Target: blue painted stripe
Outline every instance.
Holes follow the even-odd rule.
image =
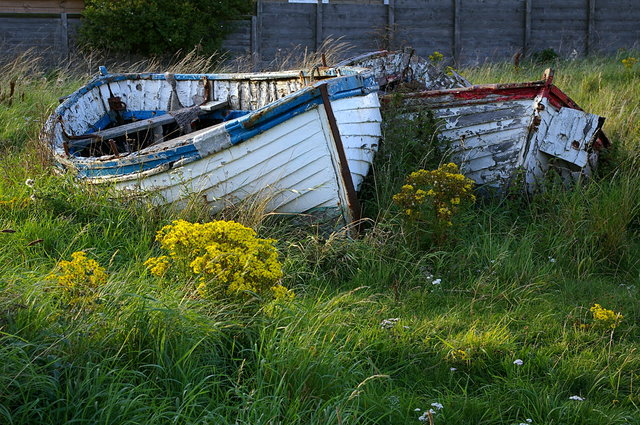
[[[86,178],[110,176],[122,176],[141,172],[152,169],[161,165],[189,158],[197,159],[201,157],[193,144],[189,144],[181,147],[135,158],[128,158],[121,160],[106,161],[101,163],[93,162],[87,164],[77,163],[78,176],[82,178]]]

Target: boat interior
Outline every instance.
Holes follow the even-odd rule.
[[[165,74],[135,74],[116,77],[110,76],[99,79],[79,98],[59,114],[62,145],[66,156],[80,157],[123,156],[181,136],[235,119],[268,105],[315,82],[342,75],[334,69],[322,68],[309,71],[291,71],[284,73],[195,75]]]

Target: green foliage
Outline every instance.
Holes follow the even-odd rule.
[[[219,48],[224,36],[230,29],[233,21],[252,10],[253,3],[249,0],[86,0],[83,15],[83,21],[80,31],[81,42],[90,48],[126,53],[161,55],[179,50],[189,51],[198,46],[203,54],[212,54]]]
[[[532,58],[533,62],[541,64],[547,64],[552,63],[559,59],[560,55],[552,48],[548,48],[532,53]]]

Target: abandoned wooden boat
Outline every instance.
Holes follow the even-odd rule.
[[[344,60],[335,66],[349,66],[369,69],[383,91],[394,88],[400,84],[411,87],[415,90],[437,90],[472,86],[469,82],[451,68],[447,74],[427,60],[417,55],[412,48],[406,48],[401,51],[390,51],[384,50],[371,52]]]
[[[553,84],[553,71],[547,69],[543,80],[529,83],[477,85],[465,88],[409,93],[402,94],[402,107],[407,109],[403,112],[413,117],[419,111],[430,110],[440,123],[440,136],[453,161],[459,164],[463,173],[478,184],[505,190],[516,178],[523,178],[527,190],[531,191],[538,187],[546,173],[553,168],[567,184],[582,176],[590,176],[597,163],[600,151],[610,145],[602,129],[605,118],[584,111],[571,99]],[[391,96],[387,96],[382,101],[392,102]]]
[[[344,67],[269,73],[243,74],[109,74],[102,68],[102,75],[66,98],[47,121],[42,134],[51,145],[56,163],[87,182],[113,184],[118,189],[147,196],[157,205],[174,204],[179,207],[194,199],[204,200],[214,211],[248,198],[264,200],[266,210],[287,213],[336,210],[348,223],[359,216],[355,193],[368,171],[379,142],[381,119],[375,81],[364,69]]]

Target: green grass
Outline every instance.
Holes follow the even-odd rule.
[[[391,156],[380,155],[379,172],[363,196],[367,212],[376,221],[359,240],[323,236],[239,214],[256,226],[261,236],[277,238],[285,269],[285,284],[299,294],[292,303],[276,308],[261,308],[253,302],[205,301],[184,293],[184,282],[163,283],[146,273],[142,262],[160,252],[154,241],[155,231],[175,218],[204,219],[201,211],[174,212],[111,200],[110,195],[53,173],[35,140],[47,111],[87,77],[63,73],[25,77],[26,68],[2,69],[3,75],[18,75],[17,98],[0,102],[0,201],[18,199],[19,203],[0,205],[0,230],[15,230],[0,237],[0,423],[15,424],[89,423],[94,424],[418,424],[421,413],[437,401],[444,406],[434,417],[434,424],[520,424],[530,417],[534,424],[640,424],[640,325],[640,249],[639,230],[640,178],[635,154],[639,133],[640,74],[625,70],[616,57],[556,63],[557,84],[587,110],[609,117],[606,129],[618,148],[597,180],[569,191],[555,187],[528,200],[516,197],[484,202],[465,212],[454,235],[436,247],[403,227],[388,198],[401,183],[403,171]],[[108,269],[109,278],[96,309],[78,312],[58,303],[55,284],[46,278],[56,263],[83,249]],[[466,70],[463,74],[476,83],[538,79],[544,66],[525,63],[520,71],[505,63]],[[592,321],[589,307],[596,303],[625,315],[615,332],[579,326]],[[415,129],[389,126],[387,138],[405,144]],[[397,317],[397,325],[385,330],[379,323]],[[441,285],[431,285],[428,274],[442,279]],[[401,159],[412,162],[410,148]],[[585,398],[582,402],[568,399],[575,394]],[[34,178],[34,189],[23,183]]]

